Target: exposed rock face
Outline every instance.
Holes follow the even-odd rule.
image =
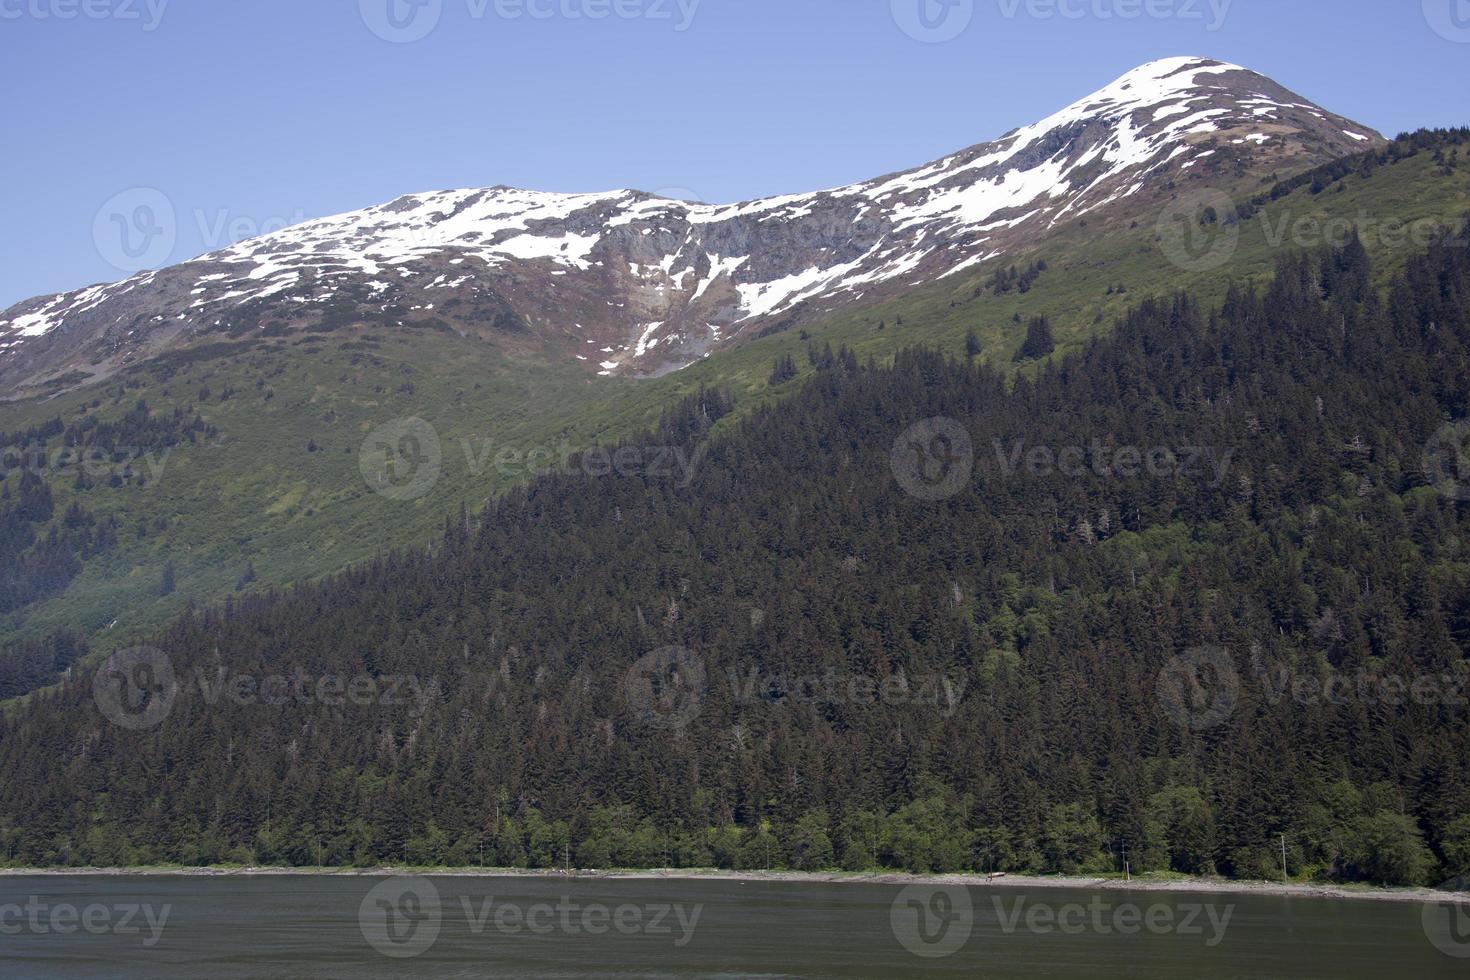
[[[723,206],[674,201],[635,191],[566,195],[498,187],[411,195],[362,211],[308,222],[165,269],[109,284],[24,302],[0,315],[0,394],[67,373],[100,374],[210,333],[233,336],[276,326],[429,322],[508,343],[538,346],[602,372],[643,375],[675,370],[726,344],[778,324],[807,320],[842,306],[865,303],[968,268],[1042,237],[1052,228],[1190,176],[1206,173],[1265,173],[1321,163],[1381,143],[1379,134],[1310,104],[1257,73],[1208,59],[1173,58],[1146,65],[1045,120],[914,170],[833,190]]]

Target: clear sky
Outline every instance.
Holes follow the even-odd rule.
[[[131,259],[105,242],[113,213],[169,223],[162,264],[180,261],[263,229],[371,205],[414,191],[501,184],[574,192],[631,187],[718,202],[823,188],[907,168],[1038,119],[1151,59],[1182,54],[1210,56],[1252,67],[1316,102],[1390,135],[1425,125],[1470,125],[1470,0],[232,0],[0,0],[0,81],[4,87],[0,191],[4,222],[0,307],[33,295],[119,278]]]

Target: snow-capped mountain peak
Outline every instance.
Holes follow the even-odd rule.
[[[1317,164],[1378,142],[1378,134],[1327,112],[1243,67],[1202,58],[1180,57],[1150,62],[1039,122],[909,171],[835,189],[726,205],[687,203],[631,190],[567,195],[499,187],[414,194],[360,211],[310,221],[156,272],[21,304],[0,315],[0,380],[7,388],[78,370],[97,376],[194,336],[221,331],[234,336],[273,324],[288,329],[323,322],[437,320],[457,330],[543,344],[604,374],[654,374],[681,367],[743,337],[964,271],[1071,222],[1146,192],[1165,181],[1251,164],[1257,169]]]

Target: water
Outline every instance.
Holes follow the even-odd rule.
[[[1435,945],[1470,956],[1470,932],[1444,908],[1410,903],[1182,893],[763,882],[470,878],[66,876],[0,878],[0,975],[9,978],[147,977],[222,980],[262,977],[893,977],[918,975],[969,977],[1301,978],[1470,977],[1470,958],[1455,958]]]

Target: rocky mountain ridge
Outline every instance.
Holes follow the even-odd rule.
[[[199,338],[371,324],[451,330],[578,361],[604,375],[651,376],[679,369],[729,344],[963,272],[1036,243],[1058,228],[1111,208],[1145,206],[1187,184],[1309,167],[1383,142],[1378,133],[1309,103],[1258,73],[1210,59],[1182,57],[1152,62],[1039,122],[915,169],[831,190],[725,205],[678,201],[628,189],[599,194],[560,194],[495,187],[408,195],[376,207],[305,223],[122,281],[23,302],[0,314],[0,395],[85,382]]]

